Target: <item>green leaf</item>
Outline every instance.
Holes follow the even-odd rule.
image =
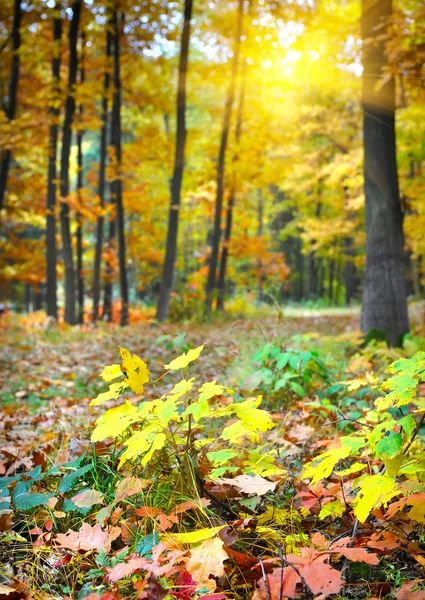
[[[59,485],[57,489],[61,492],[67,492],[72,489],[77,482],[80,477],[92,469],[94,465],[90,464],[75,470],[71,472],[64,476]]]
[[[141,538],[137,543],[135,549],[136,553],[141,556],[145,556],[149,555],[154,547],[158,545],[160,540],[158,532],[153,532]]]
[[[304,389],[299,383],[292,381],[291,383],[290,381],[290,386],[295,393],[299,396],[301,397],[305,397],[306,395],[306,393]]]
[[[376,446],[376,452],[379,458],[392,459],[396,456],[401,452],[403,443],[402,440],[402,435],[399,433],[390,433],[389,435],[385,435],[378,443]]]
[[[397,421],[397,424],[401,426],[405,432],[408,437],[410,438],[412,434],[416,427],[416,422],[412,415],[410,414],[402,418]]]
[[[53,494],[36,493],[28,493],[26,485],[22,482],[18,482],[18,483],[15,487],[12,497],[13,503],[16,509],[21,510],[28,510],[39,506],[48,504],[49,501]]]

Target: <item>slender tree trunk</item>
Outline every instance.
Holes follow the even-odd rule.
[[[75,273],[73,259],[72,241],[70,227],[70,212],[68,203],[69,187],[69,169],[71,142],[72,133],[71,128],[75,112],[75,105],[74,88],[76,83],[78,63],[77,46],[78,30],[82,5],[82,0],[75,0],[72,6],[73,13],[69,33],[69,45],[70,57],[68,79],[68,93],[65,106],[61,155],[61,168],[60,185],[61,207],[60,216],[63,258],[64,262],[65,313],[64,317],[66,322],[72,325],[76,324],[75,305]]]
[[[232,186],[230,192],[226,213],[226,222],[221,256],[217,289],[217,310],[224,311],[225,285],[228,255],[232,229],[234,205],[237,188],[237,166],[239,159],[239,147],[242,129],[243,112],[245,96],[247,63],[244,60],[242,69],[242,73],[236,126],[235,131],[235,144],[236,146],[232,161]],[[261,190],[259,190],[259,204],[262,208]],[[242,24],[241,26],[241,37],[242,35]]]
[[[121,308],[120,323],[122,327],[128,324],[128,312],[129,308],[127,271],[126,264],[126,251],[124,210],[122,194],[122,160],[121,137],[121,89],[120,66],[120,26],[116,7],[113,14],[114,42],[114,85],[115,89],[112,112],[112,144],[115,149],[115,154],[117,166],[117,171],[114,179],[111,183],[111,191],[114,196],[117,214],[118,257],[119,261],[119,275],[121,302]]]
[[[257,233],[258,239],[263,235],[264,209],[262,194],[262,189],[257,189],[258,197],[257,212],[258,216]],[[256,297],[257,305],[259,306],[263,299],[263,277],[262,272],[263,266],[262,261],[260,256],[257,261],[257,290]]]
[[[58,316],[57,309],[57,273],[56,218],[55,213],[57,189],[57,168],[56,163],[57,159],[57,155],[59,119],[60,110],[58,105],[60,90],[60,68],[61,46],[62,24],[59,5],[57,4],[55,8],[55,16],[53,22],[53,53],[52,62],[53,94],[52,102],[49,108],[50,119],[49,140],[48,176],[47,189],[46,234],[46,261],[47,269],[46,278],[47,290],[46,294],[47,306],[47,316],[54,317],[57,321]]]
[[[79,210],[76,215],[77,225],[76,237],[77,245],[77,288],[78,310],[78,323],[84,324],[84,288],[83,265],[83,217]],[[83,173],[83,155],[82,144],[84,132],[80,123],[80,128],[77,132],[77,194],[80,207],[82,203]],[[85,36],[82,32],[81,39],[81,46],[80,83],[83,83],[85,79],[84,62],[84,54]],[[83,105],[80,105],[79,110],[81,120],[82,120],[84,109]]]
[[[382,37],[382,31],[376,32],[376,27],[385,25],[392,11],[392,0],[362,0],[362,36],[364,41],[363,70],[364,183],[366,202],[365,218],[366,222],[366,264],[361,323],[362,331],[366,333],[373,328],[385,333],[391,346],[401,345],[403,335],[409,332],[406,293],[403,222],[399,193],[396,158],[395,121],[395,82],[393,76],[382,85],[380,79],[387,62],[385,54],[385,41]]]
[[[335,277],[336,263],[335,259],[330,259],[329,262],[329,283],[328,294],[328,298],[331,303],[333,302],[334,294],[334,281]]]
[[[108,105],[108,95],[110,84],[110,64],[112,36],[109,27],[106,34],[106,43],[105,54],[107,61],[103,83],[102,111],[101,116],[100,147],[98,184],[99,205],[102,211],[105,205],[106,170],[107,154]],[[104,231],[104,217],[102,213],[97,219],[93,285],[93,313],[92,318],[93,322],[97,321],[99,314],[99,307],[101,284],[101,271]]]
[[[238,5],[237,23],[230,82],[228,90],[224,113],[217,169],[217,185],[212,246],[206,290],[205,310],[207,315],[210,315],[212,307],[213,295],[216,285],[216,275],[221,234],[221,218],[224,190],[225,162],[231,117],[234,100],[240,48],[240,44],[242,32],[243,14],[244,0],[239,0]]]
[[[102,319],[111,323],[112,317],[113,288],[114,271],[109,261],[107,261],[105,272],[104,295],[102,315]],[[108,242],[108,247],[110,252],[115,251],[116,220],[115,222],[116,215],[114,211],[114,217],[109,221]]]
[[[20,28],[22,13],[20,0],[14,0],[14,13],[12,31],[11,35],[12,41],[12,60],[8,99],[8,105],[6,113],[9,122],[14,121],[16,114],[18,85],[20,68],[20,60],[19,51],[21,43]],[[2,156],[0,166],[0,210],[4,207],[4,203],[8,177],[12,154],[10,149],[6,149]]]
[[[170,300],[173,284],[173,279],[176,257],[179,213],[184,166],[186,131],[186,83],[190,37],[190,24],[192,13],[192,0],[185,0],[184,7],[184,17],[181,41],[180,57],[178,77],[177,108],[176,116],[177,120],[176,143],[175,147],[174,170],[171,185],[171,202],[169,211],[168,228],[165,259],[156,317],[160,322],[168,317]],[[165,122],[167,127],[167,119]]]

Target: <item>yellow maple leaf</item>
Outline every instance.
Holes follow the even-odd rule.
[[[311,479],[311,485],[315,486],[320,480],[329,476],[332,472],[336,464],[342,459],[350,455],[351,451],[351,447],[343,447],[339,448],[333,448],[323,453],[310,462],[305,465],[300,479]]]
[[[125,376],[129,386],[135,394],[141,394],[144,388],[144,384],[148,382],[150,377],[149,371],[145,362],[136,355],[132,356],[130,352],[124,348],[120,346],[120,355],[123,361],[121,365],[121,369]]]
[[[114,365],[109,365],[104,367],[103,371],[100,374],[100,378],[101,376],[103,380],[107,382],[111,381],[116,378],[123,375],[123,373],[119,364],[112,364]]]
[[[227,525],[221,525],[211,528],[207,528],[199,529],[195,531],[186,533],[174,534],[167,534],[167,537],[173,541],[182,544],[195,544],[214,537]]]
[[[140,421],[142,418],[137,408],[127,401],[125,403],[117,407],[112,408],[105,412],[96,422],[96,426],[91,437],[91,441],[95,442],[103,440],[107,438],[115,438],[122,434],[131,424]]]
[[[353,504],[355,517],[362,523],[365,522],[371,511],[379,507],[388,503],[392,498],[400,493],[398,485],[395,479],[387,474],[378,474],[370,476],[365,476],[360,485],[360,490]]]
[[[188,351],[188,352],[178,357],[169,363],[164,365],[164,368],[171,370],[177,370],[185,368],[191,362],[197,359],[204,348],[205,344],[204,344],[196,348]]]
[[[229,558],[223,547],[223,542],[220,538],[206,539],[198,546],[191,549],[189,558],[186,564],[186,569],[196,583],[197,588],[207,588],[210,592],[214,592],[216,588],[216,580],[210,577],[220,577],[224,575],[224,561]]]
[[[116,382],[110,385],[108,391],[101,393],[94,399],[90,402],[89,406],[97,406],[109,400],[113,399],[117,399],[124,391],[128,386],[128,384],[125,380],[120,382]]]

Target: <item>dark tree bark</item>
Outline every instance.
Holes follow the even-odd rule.
[[[19,51],[21,43],[20,28],[22,13],[20,0],[14,0],[14,13],[12,31],[11,35],[12,41],[12,50],[13,54],[11,68],[11,74],[9,86],[8,103],[6,114],[9,122],[14,120],[16,115],[18,85],[20,68],[20,60]],[[4,202],[10,165],[12,154],[10,149],[6,149],[2,156],[0,166],[0,211],[4,206]]]
[[[228,255],[232,229],[235,199],[237,188],[237,165],[239,158],[239,145],[241,137],[244,103],[245,98],[246,78],[247,64],[245,60],[243,63],[236,125],[235,132],[235,141],[236,147],[232,161],[233,178],[226,213],[226,222],[222,247],[217,288],[217,310],[224,311],[225,289],[225,285]],[[259,190],[259,205],[262,211],[262,203],[261,190]],[[241,37],[242,35],[242,22],[241,27]]]
[[[114,87],[115,87],[112,111],[112,144],[115,149],[115,155],[117,166],[117,170],[115,178],[111,183],[111,190],[116,206],[119,270],[120,293],[122,306],[121,305],[120,325],[124,326],[128,324],[128,284],[126,262],[126,250],[124,210],[122,194],[122,160],[121,137],[121,88],[120,65],[120,26],[116,7],[113,14],[114,44]]]
[[[77,290],[78,312],[78,324],[84,324],[84,288],[83,265],[83,217],[79,210],[76,215],[77,227],[76,233],[77,251]],[[77,132],[77,182],[76,191],[81,206],[82,200],[83,176],[83,157],[82,144],[84,132],[82,128],[82,123]],[[81,39],[81,52],[80,75],[79,82],[83,83],[85,79],[84,62],[84,54],[85,36],[82,32]],[[84,107],[80,105],[79,110],[81,120],[84,112]]]
[[[56,319],[58,318],[57,309],[57,275],[56,218],[55,213],[57,189],[56,178],[57,180],[57,170],[56,163],[57,155],[59,119],[60,110],[58,104],[60,89],[60,68],[62,24],[60,13],[60,8],[56,4],[55,11],[55,16],[53,22],[53,53],[52,62],[53,94],[52,102],[49,108],[50,119],[49,140],[48,176],[47,189],[46,234],[46,262],[47,268],[46,279],[47,289],[46,293],[47,307],[47,315]]]
[[[264,206],[262,194],[262,190],[258,188],[258,197],[257,212],[258,216],[257,231],[257,236],[260,238],[263,234],[264,210]],[[257,282],[257,286],[256,301],[259,306],[263,299],[263,277],[261,273],[263,266],[261,258],[258,258],[257,264],[258,278]]]
[[[335,259],[329,259],[329,277],[328,298],[329,300],[332,304],[334,297],[334,283],[336,267],[336,263]]]
[[[106,42],[105,55],[107,59],[107,64],[104,75],[101,120],[100,143],[99,172],[98,179],[98,192],[100,208],[103,210],[105,203],[106,173],[107,151],[108,108],[108,95],[110,84],[110,79],[109,60],[111,56],[111,51],[112,35],[108,26],[106,37]],[[97,220],[93,286],[93,313],[92,318],[93,322],[97,321],[99,314],[99,308],[101,284],[101,269],[104,233],[104,216],[100,215]]]
[[[109,261],[108,260],[105,271],[104,295],[102,315],[102,319],[110,323],[112,319],[113,288],[114,271]],[[115,251],[116,221],[116,214],[114,209],[114,215],[109,222],[108,239],[108,247],[111,252]]]
[[[184,166],[186,131],[186,84],[190,38],[190,23],[192,15],[192,0],[185,0],[184,7],[184,17],[181,41],[179,69],[178,76],[177,107],[176,115],[177,123],[174,166],[174,170],[171,185],[171,202],[169,211],[168,228],[165,259],[156,317],[160,322],[168,317],[171,293],[173,286],[173,279],[177,248],[178,224]],[[169,120],[165,120],[166,128]]]
[[[70,212],[67,200],[69,193],[69,169],[71,142],[72,133],[71,128],[75,112],[75,105],[74,88],[76,83],[78,63],[77,45],[79,24],[82,5],[82,0],[75,0],[72,6],[73,13],[69,31],[69,49],[70,55],[69,64],[67,97],[65,107],[60,166],[61,170],[60,181],[60,187],[61,205],[60,218],[64,267],[65,311],[64,318],[66,322],[72,325],[76,324],[75,305],[75,273],[73,259],[72,241],[70,227]]]
[[[392,0],[362,0],[362,35],[364,42],[363,67],[364,186],[366,201],[365,219],[366,223],[366,264],[361,323],[361,330],[366,333],[373,329],[385,333],[391,346],[401,345],[403,335],[409,331],[406,294],[403,223],[403,215],[400,202],[396,158],[395,121],[395,82],[393,76],[381,86],[379,81],[387,61],[385,54],[385,41],[382,37],[382,30],[376,31],[377,26],[386,27],[386,22],[392,11]]]
[[[213,295],[216,285],[216,275],[221,234],[221,219],[224,191],[225,161],[232,112],[235,94],[236,81],[239,59],[240,46],[242,31],[244,0],[239,0],[238,5],[237,22],[231,74],[224,112],[220,146],[218,158],[217,173],[217,185],[213,233],[212,246],[206,290],[205,312],[208,316],[211,312],[213,299]]]

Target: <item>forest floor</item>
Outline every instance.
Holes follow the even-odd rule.
[[[321,487],[315,492],[299,479],[304,463],[337,441],[341,433],[350,433],[358,419],[367,421],[377,394],[373,384],[383,380],[386,367],[399,357],[410,357],[425,347],[425,341],[419,328],[409,337],[404,350],[392,350],[379,343],[362,348],[358,308],[313,310],[289,308],[278,314],[271,312],[252,319],[220,320],[208,325],[136,323],[124,329],[103,323],[96,328],[45,329],[41,320],[30,321],[14,317],[0,324],[0,474],[6,483],[0,487],[0,545],[3,540],[7,558],[0,553],[0,598],[69,598],[99,600],[126,598],[184,598],[280,600],[285,597],[390,598],[424,600],[425,592],[411,587],[423,580],[422,534],[410,524],[403,539],[389,523],[378,525],[359,527],[345,500],[344,514],[317,521],[321,506],[341,501]],[[178,379],[163,378],[164,364],[206,342],[201,358],[190,364],[189,373],[198,383],[211,382],[234,389],[236,402],[262,392],[264,399],[261,408],[269,411],[279,432],[266,432],[258,449],[271,461],[272,447],[279,448],[280,464],[288,476],[268,475],[267,469],[251,471],[267,477],[271,487],[267,493],[233,487],[216,476],[216,484],[199,488],[198,500],[210,505],[209,530],[202,515],[189,519],[185,508],[176,519],[178,500],[193,498],[185,491],[166,503],[158,500],[158,489],[144,494],[142,504],[134,489],[125,493],[139,502],[120,507],[109,497],[120,481],[142,479],[145,471],[125,469],[126,479],[116,471],[114,448],[107,443],[89,443],[96,421],[104,412],[104,406],[88,407],[90,401],[108,388],[99,375],[105,366],[119,362],[120,345],[146,361],[155,387],[146,396],[147,401],[169,393]],[[214,548],[215,563],[204,577],[193,564],[197,544],[173,563],[164,550],[156,537],[150,548],[158,566],[145,566],[152,555],[140,551],[140,542],[161,531],[210,531],[225,524],[230,528],[219,538],[198,537],[202,546],[219,541],[220,549]],[[293,563],[285,562],[289,555],[305,559],[306,545],[331,579],[315,588]],[[99,540],[91,547],[81,532],[84,527],[101,527],[111,531],[121,527],[120,539],[114,543],[111,535],[99,556]],[[336,556],[322,545],[347,534],[341,551],[338,575],[332,565]],[[360,553],[375,549],[383,556],[380,568],[370,554],[356,555],[360,563],[348,563],[350,544]],[[139,515],[150,518],[133,539],[128,532]],[[112,478],[106,483],[98,479],[97,470],[101,461]],[[164,472],[159,474],[150,466],[147,472],[153,490],[156,476],[163,486]],[[68,486],[63,483],[67,468],[82,475]],[[88,492],[99,495],[97,501],[68,502]],[[238,458],[226,476],[244,472]],[[342,409],[352,422],[334,426]],[[404,564],[407,544],[415,543],[408,551],[419,559]],[[341,391],[343,380],[355,381],[349,394]],[[65,531],[75,536],[80,530],[79,542],[65,542]],[[282,561],[277,586],[275,554]],[[412,310],[414,319],[421,319],[421,307]],[[219,436],[221,430],[212,428],[209,435]],[[382,538],[384,530],[392,534],[391,540]],[[277,515],[266,520],[272,506]],[[286,353],[281,366],[274,361]],[[120,401],[111,401],[107,407],[120,405]],[[117,565],[126,568],[117,574]],[[15,495],[21,485],[21,498]]]

